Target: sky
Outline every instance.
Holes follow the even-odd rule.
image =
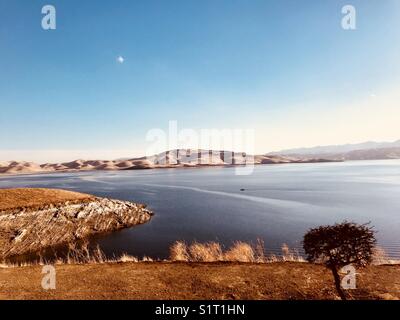
[[[170,121],[176,121],[179,130],[190,129],[199,132],[204,129],[254,130],[255,140],[251,147],[256,154],[288,148],[376,141],[392,141],[400,139],[400,0],[348,0],[344,1],[292,0],[204,0],[200,1],[174,0],[116,0],[112,1],[66,0],[0,0],[0,160],[21,160],[41,162],[54,162],[78,159],[109,159],[144,155],[149,147],[148,133],[158,128],[167,132]],[[356,30],[344,30],[341,25],[343,5],[352,4],[356,10]],[[49,4],[56,8],[56,30],[42,29],[42,7]]]

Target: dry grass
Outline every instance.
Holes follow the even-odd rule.
[[[288,245],[287,244],[283,244],[282,249],[282,259],[283,261],[294,262],[305,262],[305,259],[299,254],[298,250],[294,249],[290,249]]]
[[[139,260],[135,257],[129,255],[125,253],[117,260],[120,262],[124,262],[122,263],[129,262],[139,262]]]
[[[282,262],[265,264],[217,262],[213,263],[188,263],[158,262],[156,263],[118,263],[63,265],[56,265],[56,290],[43,290],[41,286],[43,279],[42,266],[34,266],[23,268],[10,268],[0,270],[0,299],[44,299],[55,300],[59,299],[88,300],[120,299],[181,300],[224,300],[228,299],[243,300],[305,300],[338,299],[331,272],[325,266],[308,263]],[[368,268],[357,270],[357,290],[351,290],[351,299],[400,299],[399,281],[400,277],[400,266],[369,266]]]
[[[258,238],[255,246],[254,249],[256,256],[256,262],[257,262],[261,263],[266,261],[267,259],[265,249],[265,245],[263,240]]]
[[[212,262],[223,261],[223,254],[222,250],[221,245],[215,242],[210,242],[203,244],[195,242],[189,248],[190,257],[191,257],[190,261],[205,262]]]
[[[169,260],[163,260],[164,262],[213,263],[220,262],[259,263],[298,262],[306,263],[306,260],[299,254],[297,250],[291,249],[287,244],[283,244],[282,248],[282,252],[280,256],[273,254],[269,255],[265,254],[264,244],[262,240],[257,240],[255,245],[241,241],[237,241],[225,251],[219,243],[213,242],[201,243],[195,242],[189,245],[184,242],[180,241],[175,242],[170,248],[170,255]],[[160,262],[161,260],[145,256],[141,259],[124,253],[120,256],[111,258],[107,258],[99,246],[91,249],[88,242],[84,242],[79,244],[71,243],[68,246],[68,253],[63,257],[54,256],[53,258],[44,259],[41,255],[36,261],[14,263],[6,262],[0,263],[0,268],[21,267],[52,264],[57,265],[76,265],[93,264],[139,262]],[[382,247],[377,247],[374,253],[372,265],[391,265],[400,264],[400,261],[389,258]]]
[[[176,241],[170,248],[170,257],[171,261],[184,262],[188,262],[190,258],[190,256],[187,249],[187,245],[184,242],[180,241]]]
[[[12,262],[4,261],[0,263],[0,268],[25,267],[39,265],[74,265],[95,264],[137,262],[151,262],[154,260],[146,256],[141,260],[125,253],[118,257],[111,258],[107,258],[105,254],[98,245],[94,248],[90,247],[88,242],[86,241],[80,244],[74,243],[68,244],[68,249],[66,255],[62,257],[56,256],[44,259],[40,254],[37,260],[26,262]]]
[[[93,196],[86,194],[62,190],[33,188],[21,188],[19,189],[0,189],[0,211],[14,209],[23,207],[24,208],[32,208],[45,206],[47,205],[63,203],[67,201],[81,201],[90,200],[94,198]]]
[[[283,261],[298,262],[306,262],[296,250],[292,250],[285,244],[282,248],[282,254],[279,258],[275,255],[266,256],[263,240],[257,240],[256,245],[240,241],[235,241],[231,247],[224,251],[219,243],[214,242],[200,243],[196,242],[192,244],[188,245],[182,241],[178,241],[173,244],[170,249],[170,260],[176,262],[234,262],[257,263],[266,263]]]
[[[105,255],[102,251],[99,246],[92,250],[90,249],[88,241],[79,246],[75,243],[70,243],[66,259],[66,264],[76,264],[99,263],[103,263],[108,260]],[[61,264],[62,262],[64,260],[61,260]]]
[[[303,258],[285,245],[283,247],[283,255],[278,257],[274,255],[266,256],[264,248],[264,243],[259,239],[255,245],[240,241],[234,242],[232,246],[224,251],[221,245],[216,242],[199,243],[195,242],[189,245],[184,242],[180,241],[175,242],[170,248],[170,255],[169,262],[201,262],[205,263],[218,262],[264,263],[281,262],[304,262]],[[71,242],[68,246],[68,251],[64,257],[60,257],[56,255],[52,258],[43,259],[40,255],[37,260],[28,262],[20,262],[16,263],[4,262],[0,263],[0,267],[6,268],[10,267],[29,266],[50,264],[63,265],[115,263],[126,262],[148,262],[159,261],[146,256],[141,259],[132,256],[125,253],[118,257],[108,258],[106,256],[99,246],[90,249],[89,243],[86,241],[79,244]]]
[[[250,244],[244,242],[238,241],[236,242],[235,242],[233,246],[226,251],[224,255],[224,260],[226,261],[239,262],[256,262],[255,252],[253,248]]]

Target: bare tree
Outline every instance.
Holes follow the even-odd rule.
[[[331,270],[334,278],[336,288],[341,298],[346,301],[346,297],[341,287],[340,277],[338,272],[343,267],[351,264],[355,267],[364,267],[371,262],[374,246],[376,245],[375,232],[366,224],[361,225],[351,222],[344,221],[343,223],[332,225],[334,226],[322,226],[310,230],[304,235],[303,246],[309,262],[317,263],[321,263]]]

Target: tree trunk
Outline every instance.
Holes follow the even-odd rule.
[[[332,273],[334,278],[335,286],[338,293],[342,300],[347,300],[347,299],[344,292],[341,287],[341,280],[338,272],[336,268],[332,267],[334,268],[331,268]]]

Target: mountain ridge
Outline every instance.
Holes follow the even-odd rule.
[[[210,150],[177,149],[164,152],[148,157],[114,160],[84,160],[80,159],[69,162],[59,163],[52,163],[38,164],[33,162],[19,161],[4,161],[0,163],[0,174],[20,174],[61,172],[76,171],[109,170],[129,170],[150,169],[169,168],[192,167],[223,166],[227,166],[251,164],[272,164],[295,163],[326,162],[337,161],[335,160],[311,158],[313,159],[305,159],[275,155],[249,155],[243,152],[222,151]]]
[[[360,143],[336,145],[316,146],[314,147],[302,148],[284,149],[279,151],[271,152],[267,153],[267,155],[296,155],[325,154],[342,153],[360,150],[391,148],[400,148],[400,139],[393,142],[381,142],[369,141]]]
[[[78,159],[73,161],[60,163],[50,163],[38,164],[33,162],[21,161],[0,161],[0,174],[18,174],[64,172],[75,171],[110,170],[131,170],[190,167],[225,166],[251,164],[257,165],[262,164],[307,163],[328,162],[332,162],[352,160],[369,160],[400,159],[400,139],[393,142],[377,142],[371,141],[355,144],[334,145],[289,149],[258,155],[249,155],[243,152],[236,152],[220,150],[210,150],[178,149],[166,151],[149,157],[123,158],[116,160],[88,160]]]

